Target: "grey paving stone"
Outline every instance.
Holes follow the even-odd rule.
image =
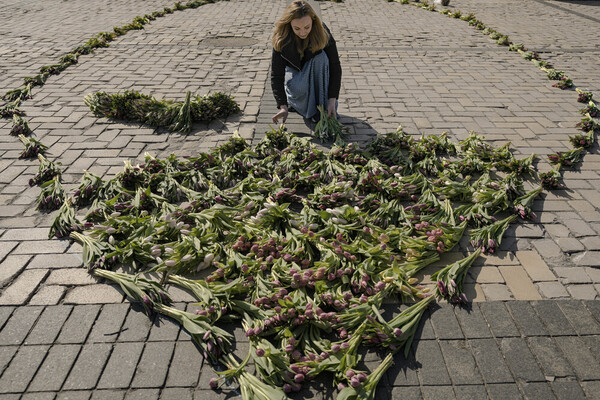
[[[488,395],[484,385],[462,385],[456,386],[454,388],[456,394],[456,398],[462,400],[476,400],[487,399]]]
[[[59,393],[58,393],[56,397],[56,400],[89,400],[93,392],[89,391],[64,391]]]
[[[600,322],[600,301],[594,300],[584,300],[583,302],[593,316],[597,322]]]
[[[421,388],[423,395],[423,399],[457,399],[452,386],[422,386]]]
[[[583,380],[596,380],[600,379],[600,366],[599,361],[594,358],[583,338],[575,336],[565,336],[563,337],[555,337],[554,339],[570,363],[579,378]]]
[[[48,354],[40,368],[36,374],[28,389],[30,391],[59,391],[82,346],[76,345],[57,345],[50,348]]]
[[[551,383],[552,386],[556,395],[559,400],[582,400],[586,399],[585,393],[577,381],[556,381]]]
[[[579,335],[587,335],[600,334],[600,324],[595,320],[581,300],[565,300],[565,301],[556,302],[566,317]]]
[[[54,285],[50,286],[44,285],[38,289],[38,290],[34,295],[29,301],[28,305],[57,305],[63,297],[66,291],[66,287],[62,286]]]
[[[463,340],[442,340],[440,343],[441,348],[446,364],[448,370],[454,385],[482,384],[483,382],[467,341]]]
[[[53,400],[57,397],[55,392],[36,392],[34,393],[24,393],[22,397],[20,398],[23,400]]]
[[[414,387],[391,387],[390,400],[422,400],[423,396],[420,388],[418,386]]]
[[[504,383],[502,384],[492,384],[488,385],[488,388],[490,399],[495,400],[513,400],[522,399],[522,396],[516,384],[512,383]]]
[[[174,354],[168,372],[166,384],[167,387],[178,386],[195,387],[198,381],[203,360],[199,352],[195,346],[190,340],[186,342],[178,342],[175,346]]]
[[[559,377],[574,376],[574,372],[569,363],[552,337],[529,337],[527,340],[532,351],[542,368],[544,375],[550,377]]]
[[[58,335],[64,323],[70,314],[72,307],[68,306],[48,306],[43,311],[40,317],[24,342],[27,344],[52,344]]]
[[[522,379],[528,382],[535,381],[544,381],[545,378],[541,371],[539,366],[530,351],[524,339],[520,338],[504,338],[500,340],[500,348],[505,358],[509,368],[517,380],[518,379]]]
[[[480,372],[482,374],[483,378],[486,383],[504,383],[513,382],[513,377],[505,362],[501,352],[495,339],[471,339],[469,342]]]
[[[519,332],[503,302],[488,302],[479,304],[480,309],[491,329],[491,330],[495,337],[499,338],[504,337],[509,337],[520,336]]]
[[[194,388],[166,388],[161,391],[160,396],[160,400],[192,400],[193,398]]]
[[[586,382],[582,382],[581,385],[583,389],[587,396],[587,398],[592,399],[600,393],[600,381],[588,381]]]
[[[446,369],[443,356],[437,341],[431,340],[422,340],[416,345],[415,356],[415,360],[420,366],[418,370],[419,377],[422,385],[432,385],[430,384],[445,385],[451,383],[450,378]]]
[[[15,308],[13,313],[0,332],[0,345],[16,345],[22,343],[43,310],[43,307],[36,306],[32,307],[21,307]]]
[[[551,387],[549,383],[541,382],[520,382],[518,384],[522,391],[524,396],[522,397],[526,400],[535,400],[539,399],[552,400],[557,398],[552,391]]]
[[[600,299],[600,295],[596,289],[595,285],[590,283],[591,284],[577,284],[565,286],[573,299],[588,300],[595,300]]]
[[[589,335],[591,336],[586,336],[582,337],[583,341],[584,341],[594,357],[595,357],[598,362],[600,362],[600,335]]]
[[[0,285],[3,286],[8,284],[24,269],[31,258],[31,256],[25,255],[8,255],[0,265]]]
[[[556,336],[561,335],[574,335],[576,332],[558,306],[556,301],[552,301],[540,301],[532,302],[532,305],[548,331],[552,335]]]
[[[32,270],[26,269],[4,290],[0,296],[0,304],[5,305],[25,305],[30,298],[32,297],[36,290],[48,273],[48,270]]]
[[[121,303],[119,304],[107,304],[103,305],[99,315],[92,328],[88,338],[87,339],[88,342],[112,342],[116,341],[128,311],[130,307],[129,303]]]
[[[4,260],[4,259],[19,243],[20,242],[13,241],[11,242],[0,242],[0,261]],[[7,206],[3,206],[2,209],[2,213],[5,213],[5,207]]]
[[[35,373],[45,357],[48,350],[49,346],[44,345],[40,346],[24,346],[20,348],[4,372],[0,381],[0,393],[5,393],[24,392]]]
[[[457,319],[453,311],[453,306],[447,303],[442,303],[435,306],[431,306],[429,309],[431,317],[431,321],[435,334],[438,339],[465,339]]]
[[[69,317],[63,326],[60,334],[56,341],[58,343],[84,343],[96,318],[100,309],[100,305],[79,305],[74,307]]]
[[[148,337],[148,341],[176,341],[180,330],[180,324],[166,317],[156,316]]]
[[[464,334],[468,339],[477,338],[488,338],[492,337],[491,331],[480,310],[478,306],[474,306],[469,309],[459,307],[455,307],[454,311]]]
[[[547,332],[544,326],[532,307],[529,302],[519,301],[515,302],[510,302],[506,304],[509,309],[515,322],[524,336],[531,336],[546,335]]]
[[[97,387],[101,389],[114,388],[128,388],[130,384],[136,368],[139,359],[142,352],[144,343],[136,342],[131,343],[118,343],[114,345],[114,349],[101,377]]]
[[[112,348],[111,344],[101,344],[84,344],[80,353],[68,377],[63,386],[63,390],[77,390],[94,389],[103,370]]]
[[[428,340],[436,338],[431,321],[431,316],[428,309],[426,310],[423,315],[420,322],[415,334],[414,340]]]
[[[142,312],[138,306],[131,306],[121,330],[121,332],[117,340],[120,342],[126,342],[145,341],[152,325],[151,319],[143,312]]]
[[[119,303],[123,302],[123,294],[117,286],[110,284],[95,284],[93,285],[77,286],[70,288],[70,289],[65,296],[63,303],[68,304],[96,304]]]
[[[591,266],[596,267],[600,266],[600,251],[587,251],[573,257],[573,261],[576,265],[581,266]]]
[[[6,322],[7,322],[11,315],[15,307],[10,306],[6,306],[4,307],[0,307],[0,331]]]
[[[95,390],[92,395],[92,396],[91,400],[123,400],[126,393],[126,390]]]
[[[0,400],[19,400],[21,396],[21,394],[0,394]]]
[[[81,254],[73,254],[65,253],[63,254],[51,254],[35,255],[32,260],[27,267],[30,268],[40,268],[44,269],[51,268],[49,269],[60,268],[78,268],[82,266]]]
[[[138,400],[159,399],[159,389],[133,389],[128,391],[125,396],[125,400]]]
[[[536,284],[538,290],[543,297],[549,299],[566,298],[570,297],[570,296],[565,287],[562,283],[558,282],[540,282]]]
[[[140,361],[137,367],[131,387],[139,388],[140,387],[163,387],[165,382],[169,366],[173,353],[174,343],[170,342],[147,342]]]
[[[4,370],[7,365],[8,365],[19,348],[19,346],[0,346],[0,372]]]

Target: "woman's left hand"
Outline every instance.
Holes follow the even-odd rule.
[[[337,119],[336,106],[336,98],[329,98],[328,101],[328,108],[327,106],[328,113],[328,117],[330,117],[331,119],[332,116]]]

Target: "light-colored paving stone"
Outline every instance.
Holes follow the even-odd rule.
[[[572,297],[575,299],[590,300],[596,300],[600,299],[599,293],[596,289],[595,285],[591,284],[580,284],[576,285],[570,285],[566,287]]]
[[[59,304],[67,290],[66,286],[50,285],[44,285],[37,291],[31,299],[28,304],[33,305],[54,305]]]
[[[508,287],[516,300],[541,300],[542,298],[525,270],[522,266],[500,266],[499,270],[505,280]]]
[[[563,298],[569,297],[569,294],[564,286],[559,282],[540,282],[536,284],[539,292],[543,297],[548,299]]]
[[[543,281],[552,281],[556,280],[556,276],[552,272],[544,261],[536,251],[517,251],[516,255],[520,262],[523,267],[529,276],[534,282]]]
[[[115,303],[119,303],[123,301],[123,294],[120,290],[113,286],[104,284],[93,284],[95,285],[77,286],[69,289],[64,298],[63,303],[66,304],[96,304]]]
[[[494,283],[504,283],[505,281],[498,267],[494,266],[474,266],[469,269],[468,275],[470,279],[481,284]]]
[[[87,270],[82,268],[78,269],[68,268],[70,269],[61,269],[53,270],[47,278],[45,283],[51,285],[88,285],[98,283],[98,279],[92,276]]]
[[[32,295],[43,280],[48,275],[48,270],[37,269],[39,270],[29,270],[25,271],[9,286],[4,290],[0,296],[0,305],[20,305],[25,304]]]
[[[507,285],[501,284],[485,284],[481,286],[487,300],[492,301],[497,301],[511,300],[515,299]]]

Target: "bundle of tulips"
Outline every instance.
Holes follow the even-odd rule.
[[[158,100],[148,95],[131,90],[123,93],[110,94],[103,92],[90,93],[84,97],[84,101],[96,116],[105,117],[129,121],[135,121],[155,127],[166,127],[171,131],[189,132],[194,121],[209,122],[216,119],[225,118],[239,111],[239,105],[228,95],[221,93],[216,93],[205,96],[191,96],[191,92],[187,92],[185,102],[177,102],[170,100]]]

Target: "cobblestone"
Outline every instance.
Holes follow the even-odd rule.
[[[158,342],[150,343],[149,341],[146,345],[135,373],[131,386],[136,388],[163,387],[165,382],[168,370],[173,353],[175,343],[169,342]]]
[[[3,374],[0,383],[0,393],[23,393],[33,377],[37,369],[42,362],[48,350],[49,346],[43,345],[41,346],[26,346],[20,347],[18,351]]]
[[[144,344],[139,342],[131,343],[116,343],[114,349],[101,377],[97,387],[102,389],[109,388],[128,388],[131,382],[140,356],[143,350]]]
[[[87,344],[83,345],[80,353],[68,377],[63,386],[63,390],[70,390],[93,389],[96,385],[111,351],[111,344]]]
[[[83,343],[86,341],[87,337],[99,311],[100,306],[96,305],[80,305],[74,307],[69,317],[65,323],[56,341],[58,343]]]
[[[30,256],[22,255],[8,255],[0,265],[0,285],[4,286],[10,283],[14,277],[18,276],[18,275],[25,267],[31,258]]]
[[[25,344],[52,344],[55,340],[72,310],[72,307],[68,306],[49,306],[44,309],[36,323],[29,333],[25,342]]]
[[[35,377],[28,388],[29,391],[58,391],[61,387],[80,350],[80,346],[76,345],[57,345],[50,348],[48,354],[40,368],[36,373]]]
[[[10,318],[2,328],[0,338],[0,345],[18,345],[23,342],[38,318],[42,311],[42,307],[37,307],[20,307],[15,309]]]
[[[541,293],[543,297],[549,299],[569,297],[569,294],[563,285],[559,282],[541,282],[536,285],[540,293]]]
[[[64,300],[64,303],[69,304],[95,304],[118,303],[122,302],[123,298],[123,294],[116,286],[100,284],[93,285],[89,285],[73,287],[67,293]]]
[[[588,300],[592,300],[599,299],[600,297],[597,290],[595,285],[589,284],[581,284],[577,285],[571,285],[566,288],[573,299]]]

